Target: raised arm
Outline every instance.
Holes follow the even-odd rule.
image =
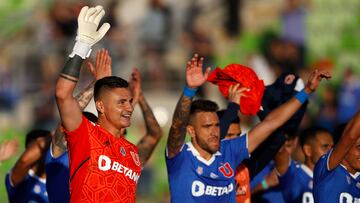
[[[339,141],[335,146],[329,158],[328,166],[330,171],[334,169],[342,162],[349,151],[354,145],[359,143],[358,140],[360,137],[360,110],[349,122],[346,126],[344,131]]]
[[[186,127],[188,123],[189,118],[192,99],[198,87],[204,84],[206,81],[210,71],[210,66],[203,74],[203,58],[199,58],[196,53],[193,58],[187,63],[186,72],[186,86],[183,93],[180,98],[175,109],[171,126],[167,142],[167,157],[172,158],[176,156],[180,151],[184,143],[185,138],[186,134]]]
[[[141,77],[140,72],[136,69],[133,70],[132,76],[130,80],[130,87],[132,91],[133,95],[133,101],[139,103],[143,116],[145,123],[146,128],[146,132],[137,145],[141,164],[144,165],[150,157],[156,146],[159,142],[162,136],[162,130],[145,98],[142,91],[141,84]]]
[[[8,159],[15,155],[18,149],[18,140],[16,139],[12,140],[9,140],[4,142],[0,144],[0,162]]]
[[[57,82],[55,91],[56,99],[62,123],[65,129],[69,131],[74,130],[80,125],[82,118],[81,108],[76,100],[73,96],[73,92],[79,78],[81,65],[84,59],[88,57],[91,51],[91,47],[103,37],[110,27],[110,24],[105,23],[97,30],[99,24],[102,17],[104,16],[105,12],[101,6],[98,6],[94,8],[89,8],[86,6],[81,9],[78,19],[78,29],[75,46],[74,45],[73,51],[70,55],[68,60],[65,64],[61,74]]]
[[[323,77],[327,79],[331,78],[330,72],[314,70],[310,76],[308,81],[304,90],[297,95],[268,114],[264,120],[253,128],[249,133],[248,139],[249,139],[248,144],[250,153],[254,151],[269,135],[281,126],[288,120],[289,120],[294,113],[299,109],[307,97],[307,95],[315,91],[319,84]]]
[[[48,137],[40,137],[35,140],[32,144],[30,144],[15,164],[12,170],[10,178],[12,183],[14,187],[16,186],[23,181],[26,176],[31,168],[35,164],[44,156],[49,146],[51,137],[50,138],[50,134]]]
[[[236,119],[238,117],[238,113],[240,108],[239,103],[240,105],[240,98],[246,96],[243,92],[249,90],[245,87],[239,88],[239,84],[234,84],[236,85],[231,85],[229,88],[229,103],[227,108],[222,116],[221,115],[220,122],[220,136],[222,140],[226,137],[229,127],[230,126],[232,121]]]
[[[278,172],[281,176],[285,174],[288,169],[290,161],[290,155],[287,150],[286,150],[284,146],[278,151],[274,159],[275,163],[275,167]]]
[[[92,99],[93,95],[93,90],[95,82],[100,79],[104,77],[112,75],[112,71],[111,67],[112,63],[111,57],[106,49],[102,49],[97,52],[95,66],[90,62],[88,62],[87,66],[89,70],[93,75],[94,79],[88,86],[75,96],[75,98],[79,105],[81,111],[83,111]],[[65,152],[67,148],[65,139],[65,135],[60,124],[59,124],[54,134],[52,141],[52,152],[54,157],[57,157],[61,155]]]

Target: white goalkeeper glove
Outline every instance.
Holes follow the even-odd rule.
[[[91,51],[91,47],[97,42],[103,38],[106,33],[110,28],[110,23],[104,23],[97,31],[97,29],[102,18],[105,14],[105,12],[102,6],[90,7],[86,6],[82,8],[78,17],[78,29],[77,33],[76,42],[70,57],[77,55],[84,59],[90,56]]]

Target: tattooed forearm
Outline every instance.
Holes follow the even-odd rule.
[[[91,100],[93,96],[93,93],[94,85],[96,81],[94,81],[91,83],[75,97],[78,102],[80,106],[81,111],[83,111],[88,104]]]
[[[154,139],[154,138],[147,135],[141,139],[137,145],[138,149],[138,152],[141,164],[144,166],[150,157],[155,148],[158,143],[159,139]]]
[[[168,141],[167,142],[168,158],[171,158],[175,156],[180,150],[184,142],[186,134],[186,127],[188,123],[190,112],[190,108],[192,100],[192,98],[186,97],[182,95],[178,103],[177,104],[174,114],[172,124],[169,133]]]
[[[57,147],[57,149],[63,153],[64,152],[65,152],[67,148],[65,139],[65,135],[60,129],[60,125],[55,131],[54,138],[53,136],[52,142],[53,146]]]
[[[146,127],[147,134],[148,134],[153,137],[155,137],[159,139],[162,135],[162,131],[160,126],[155,117],[150,107],[144,97],[145,96],[140,96],[139,100],[139,104],[143,115]]]
[[[143,166],[146,162],[150,157],[153,151],[160,140],[162,136],[162,132],[161,128],[154,115],[150,107],[145,99],[143,95],[142,94],[139,98],[139,104],[141,108],[145,122],[146,129],[146,133],[145,135],[140,141],[137,146],[138,146],[140,160]]]

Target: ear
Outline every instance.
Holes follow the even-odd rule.
[[[95,105],[98,112],[102,114],[104,113],[104,105],[102,101],[99,100],[95,102]]]
[[[308,144],[304,144],[303,149],[305,157],[310,157],[312,154],[312,147]]]
[[[186,129],[188,134],[189,134],[191,138],[194,138],[196,133],[195,134],[195,130],[193,126],[189,124],[190,125],[187,125]]]

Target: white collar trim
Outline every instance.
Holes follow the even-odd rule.
[[[28,172],[28,174],[34,178],[38,179],[39,181],[45,184],[46,184],[46,179],[44,178],[38,177],[32,169],[31,168]]]
[[[351,174],[347,169],[346,166],[345,166],[342,164],[340,164],[350,175],[352,178],[356,179],[358,179],[356,178],[360,176],[360,172],[356,172],[355,174]]]
[[[304,164],[302,164],[300,165],[302,170],[310,177],[313,178],[313,172],[309,167]]]
[[[208,160],[204,159],[196,149],[191,142],[187,142],[189,143],[186,143],[188,147],[187,150],[188,151],[192,152],[193,155],[200,161],[206,165],[209,166],[215,161],[216,156],[220,156],[222,155],[218,150],[216,153],[212,154],[212,157]]]

